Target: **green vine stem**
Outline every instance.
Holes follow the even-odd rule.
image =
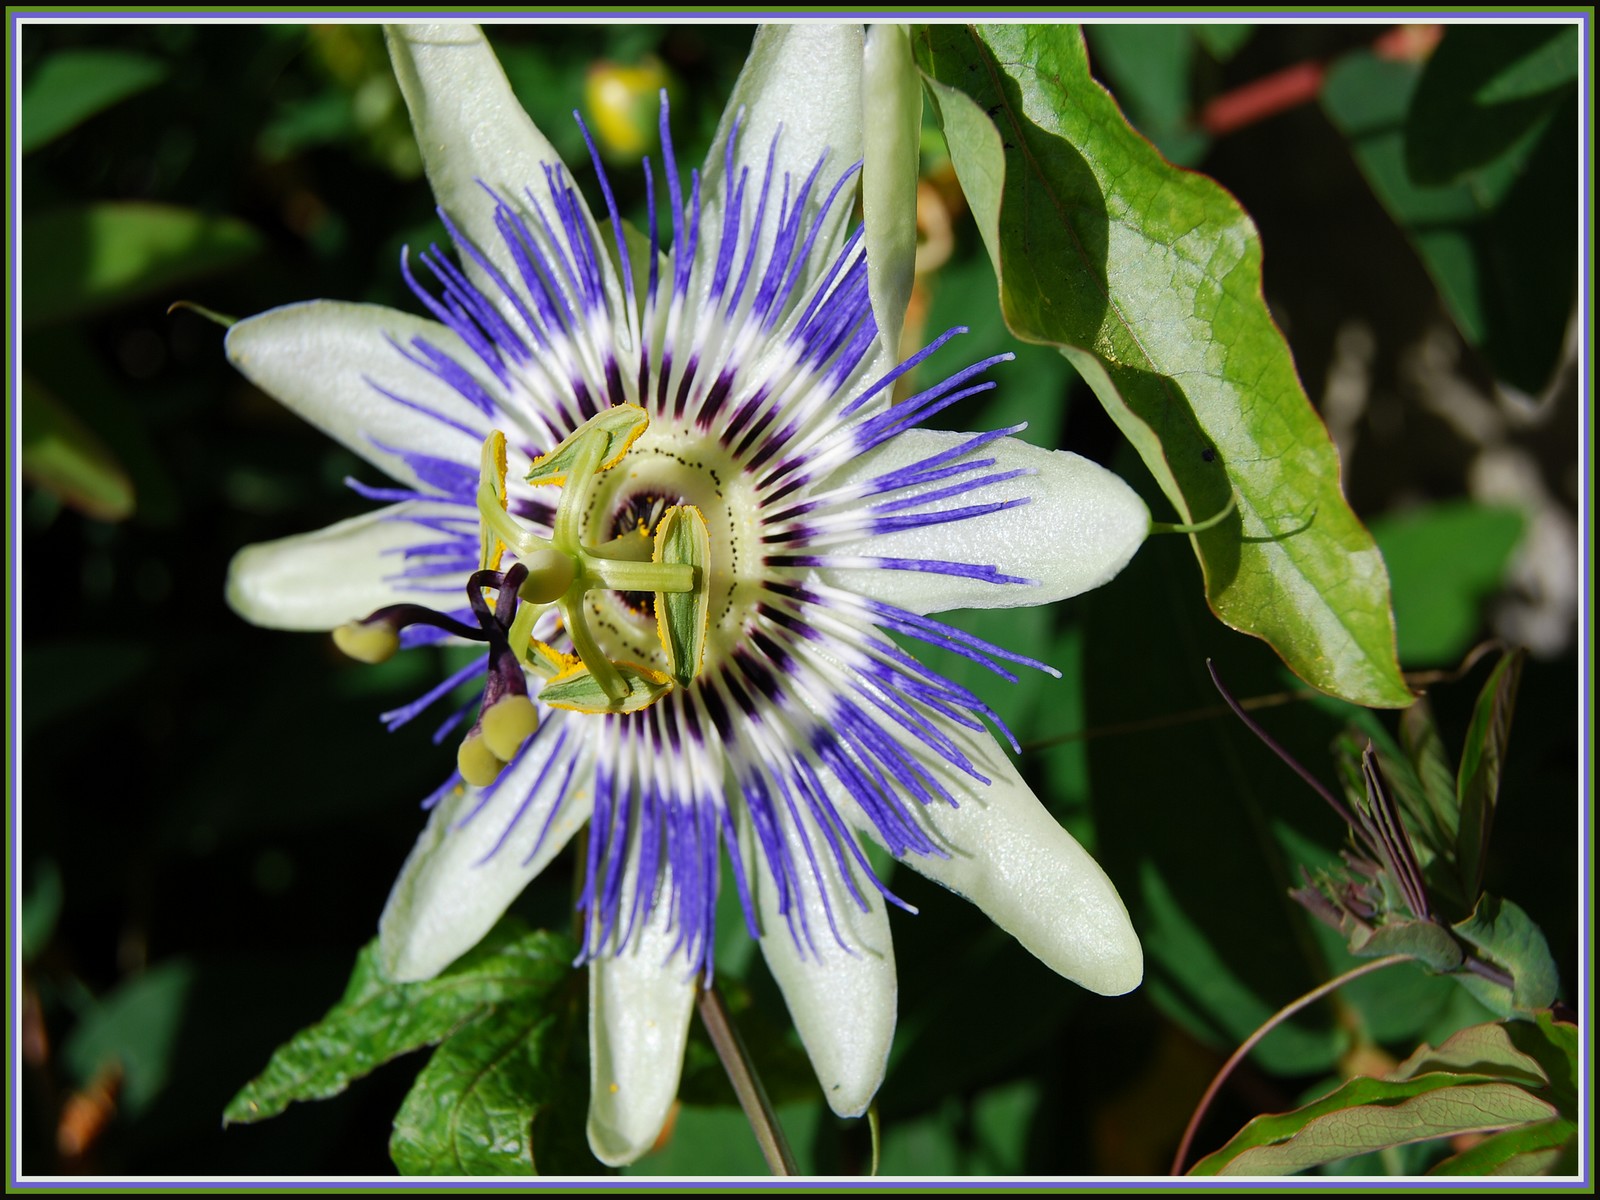
[[[728,1013],[720,993],[713,984],[700,989],[697,999],[699,1016],[728,1076],[769,1169],[775,1176],[799,1175],[798,1167],[753,1062]]]
[[[1234,1069],[1264,1037],[1285,1020],[1351,981],[1395,964],[1412,961],[1409,955],[1397,954],[1373,960],[1351,969],[1295,999],[1272,1015],[1245,1040],[1223,1064],[1202,1096],[1186,1127],[1174,1157],[1169,1173],[1174,1176],[1181,1175],[1194,1138],[1211,1104]]]

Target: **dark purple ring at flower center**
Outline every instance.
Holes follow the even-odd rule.
[[[648,542],[667,507],[686,502],[684,497],[667,495],[657,491],[647,490],[633,493],[621,499],[614,508],[605,532],[608,541],[634,533],[638,534]],[[617,591],[615,596],[627,609],[644,618],[654,620],[654,593],[641,591]]]

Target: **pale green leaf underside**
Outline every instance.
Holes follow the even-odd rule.
[[[1555,1117],[1553,1106],[1518,1085],[1474,1076],[1439,1072],[1401,1081],[1356,1078],[1321,1100],[1290,1113],[1254,1119],[1225,1147],[1202,1160],[1190,1173],[1197,1175],[1283,1175],[1375,1150],[1442,1137],[1510,1128]]]

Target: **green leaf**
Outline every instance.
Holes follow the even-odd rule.
[[[1412,764],[1386,736],[1374,739],[1382,776],[1399,803],[1402,823],[1407,833],[1431,900],[1435,919],[1442,915],[1453,921],[1468,910],[1459,895],[1459,886],[1454,867],[1454,836],[1445,836],[1440,832],[1427,789]],[[1340,768],[1344,774],[1351,759],[1343,748],[1353,733],[1341,740]],[[1453,777],[1447,799],[1453,819],[1454,805]],[[1364,802],[1364,797],[1349,795],[1347,799],[1353,808]]]
[[[1453,927],[1458,935],[1489,961],[1510,973],[1514,982],[1509,998],[1502,986],[1468,973],[1457,977],[1486,1004],[1500,1012],[1543,1010],[1555,1001],[1560,977],[1542,930],[1513,902],[1484,894],[1471,916]]]
[[[1188,27],[1193,35],[1218,62],[1227,62],[1247,43],[1253,34],[1255,26],[1248,24],[1220,24],[1195,24]]]
[[[1040,1087],[1032,1080],[1017,1080],[959,1097],[952,1096],[932,1111],[883,1118],[880,1173],[886,1176],[983,1176],[1026,1174],[1029,1135],[1042,1119]]]
[[[1449,184],[1505,155],[1526,156],[1527,142],[1541,131],[1559,105],[1575,101],[1579,60],[1579,28],[1575,25],[1451,25],[1421,72],[1405,121],[1405,162],[1411,178],[1419,184]]]
[[[1442,1176],[1527,1176],[1576,1173],[1575,1158],[1570,1169],[1563,1162],[1575,1155],[1578,1128],[1574,1122],[1566,1119],[1553,1119],[1507,1130],[1487,1138],[1468,1149],[1436,1165],[1427,1173]]]
[[[394,1165],[404,1175],[537,1175],[531,1149],[532,1123],[554,1088],[551,1067],[558,1058],[564,1023],[549,1011],[547,995],[492,1008],[457,1031],[432,1055],[396,1115],[389,1148]]]
[[[63,1057],[78,1083],[86,1082],[104,1068],[116,1063],[122,1072],[121,1113],[130,1118],[144,1113],[163,1091],[182,1040],[182,1024],[186,1004],[197,977],[195,965],[185,959],[160,964],[124,982],[91,1009],[77,1025],[64,1046]]]
[[[25,371],[22,377],[22,431],[21,466],[26,481],[57,496],[64,503],[97,520],[120,522],[133,514],[135,503],[133,484],[115,454],[67,406]]]
[[[1457,848],[1457,861],[1465,897],[1471,902],[1481,888],[1504,760],[1507,750],[1524,655],[1521,651],[1504,655],[1491,674],[1477,700],[1465,742],[1457,777],[1457,798],[1460,815]]]
[[[45,858],[31,871],[32,882],[22,899],[19,925],[21,937],[21,956],[24,963],[31,963],[48,944],[55,931],[62,908],[64,892],[60,869],[53,859]]]
[[[1379,59],[1364,51],[1344,57],[1326,76],[1321,96],[1324,109],[1345,138],[1375,194],[1413,244],[1465,338],[1481,350],[1500,377],[1529,393],[1542,390],[1563,353],[1565,329],[1574,297],[1578,218],[1576,189],[1572,187],[1578,115],[1575,88],[1540,128],[1453,184],[1431,185],[1414,181],[1407,166],[1406,124],[1422,69],[1415,64]],[[1469,125],[1473,111],[1460,107],[1449,120]],[[1441,118],[1432,122],[1434,136],[1440,134]]]
[[[1351,952],[1362,957],[1378,957],[1393,954],[1406,954],[1437,972],[1453,972],[1463,962],[1463,953],[1460,946],[1447,931],[1430,921],[1391,921],[1380,926],[1364,938],[1353,940],[1350,946]]]
[[[1057,346],[1089,383],[1187,522],[1212,517],[1236,497],[1238,509],[1215,528],[1193,537],[1213,611],[1228,625],[1266,640],[1303,679],[1327,692],[1373,706],[1404,706],[1412,701],[1396,666],[1387,577],[1375,545],[1343,499],[1335,450],[1299,385],[1289,354],[1261,296],[1259,239],[1238,205],[1211,180],[1167,165],[1122,119],[1113,102],[1090,77],[1080,35],[1068,26],[938,26],[921,28],[914,47],[930,85],[954,165],[999,276],[1003,311],[1017,337]]]
[[[508,917],[473,950],[432,980],[405,984],[390,983],[378,972],[376,940],[361,951],[342,1000],[318,1023],[302,1031],[275,1052],[265,1070],[234,1097],[224,1113],[224,1123],[251,1123],[279,1114],[293,1101],[327,1098],[343,1091],[350,1083],[400,1055],[442,1041],[468,1022],[499,1006],[514,1002],[531,1003],[548,995],[567,978],[575,952],[568,939],[542,931],[530,932]]]
[[[237,263],[259,252],[264,244],[259,234],[244,221],[161,204],[137,202],[102,202],[81,207],[54,209],[22,221],[23,255],[36,266],[25,273],[22,284],[22,315],[26,327],[77,317],[141,297],[161,295],[164,303],[176,298],[167,293],[173,285]]]
[[[1458,662],[1476,637],[1482,623],[1481,606],[1501,585],[1509,561],[1523,534],[1524,520],[1516,510],[1481,506],[1466,500],[1416,509],[1372,521],[1371,530],[1389,569],[1397,629],[1399,658],[1404,665],[1437,666]]]
[[[1402,715],[1400,725],[1401,741],[1423,793],[1431,820],[1428,826],[1434,830],[1433,848],[1439,852],[1454,848],[1458,835],[1459,813],[1454,770],[1432,717],[1431,708],[1425,697]]]
[[[128,378],[102,350],[102,332],[91,333],[88,323],[61,323],[26,333],[23,343],[23,359],[31,376],[50,394],[69,399],[73,412],[111,448],[129,476],[137,504],[133,520],[142,528],[171,527],[183,516],[177,482],[169,462],[173,448],[169,429],[163,429],[162,405],[130,402]]]
[[[1576,1149],[1579,1109],[1577,1084],[1579,1043],[1576,1026],[1556,1020],[1549,1011],[1537,1013],[1533,1021],[1514,1021],[1466,1030],[1459,1037],[1473,1044],[1487,1035],[1494,1039],[1494,1049],[1482,1048],[1477,1051],[1482,1059],[1504,1062],[1546,1081],[1542,1093],[1555,1105],[1560,1117],[1497,1134],[1436,1166],[1431,1173],[1445,1175],[1521,1175],[1577,1173]],[[1449,1042],[1436,1053],[1442,1054],[1451,1049]]]
[[[1181,164],[1198,163],[1209,147],[1210,139],[1191,125],[1191,76],[1195,45],[1192,27],[1176,24],[1138,22],[1126,24],[1094,25],[1086,28],[1095,63],[1109,83],[1132,124],[1152,142],[1168,160]]]
[[[1392,1080],[1405,1080],[1436,1072],[1487,1076],[1537,1089],[1549,1086],[1550,1078],[1537,1059],[1516,1047],[1506,1022],[1490,1022],[1469,1027],[1455,1033],[1437,1048],[1423,1045],[1388,1075]]]
[[[1506,1026],[1508,1036],[1517,1049],[1535,1059],[1551,1084],[1551,1098],[1563,1116],[1576,1119],[1579,1114],[1578,1069],[1579,1040],[1577,1025],[1556,1019],[1552,1012],[1546,1010],[1534,1014],[1534,1020],[1509,1022]]]
[[[1350,1081],[1325,1098],[1289,1113],[1255,1118],[1223,1148],[1199,1161],[1190,1175],[1286,1175],[1360,1153],[1458,1134],[1502,1129],[1548,1119],[1555,1112],[1550,1104],[1516,1085],[1459,1074],[1440,1072],[1398,1081],[1358,1078]]]
[[[23,86],[20,138],[20,153],[27,155],[98,113],[164,80],[168,68],[160,61],[130,50],[86,48],[57,51],[43,61]]]

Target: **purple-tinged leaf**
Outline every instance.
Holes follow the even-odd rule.
[[[1460,812],[1457,855],[1464,896],[1470,901],[1479,895],[1498,795],[1500,777],[1508,745],[1516,694],[1525,655],[1519,651],[1504,655],[1481,691],[1468,732],[1457,778],[1457,795]]]

